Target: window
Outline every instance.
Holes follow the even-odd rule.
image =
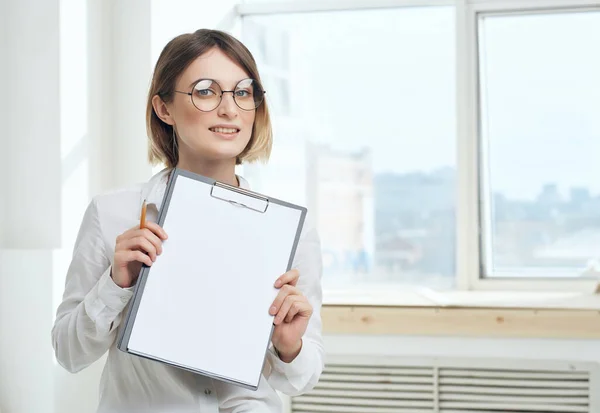
[[[407,284],[452,288],[456,279],[455,260],[456,135],[455,114],[455,19],[453,7],[418,8],[255,15],[243,17],[243,40],[257,59],[273,115],[275,142],[269,167],[246,165],[243,172],[256,190],[306,205],[316,222],[322,240],[325,288],[343,288],[368,285]]]
[[[245,165],[239,168],[255,190],[307,206],[310,218],[318,228],[322,240],[325,296],[338,297],[387,291],[428,298],[429,288],[439,289],[567,292],[592,290],[600,276],[600,184],[597,156],[600,151],[600,55],[596,52],[600,31],[600,4],[595,0],[332,0],[320,2],[300,0],[243,0],[235,9],[239,17],[220,27],[240,37],[256,57],[272,114],[275,141],[269,165]]]
[[[600,54],[597,49],[600,38],[600,11],[586,11],[516,15],[484,15],[479,18],[479,52],[482,156],[480,162],[482,177],[481,199],[484,206],[482,213],[484,277],[581,277],[600,273]]]

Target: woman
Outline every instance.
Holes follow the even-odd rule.
[[[68,271],[63,300],[58,309],[52,336],[56,356],[60,364],[70,372],[78,372],[109,352],[101,380],[99,412],[208,412],[280,412],[282,408],[276,389],[288,395],[298,395],[311,389],[317,382],[323,367],[320,312],[321,300],[321,259],[319,242],[315,230],[305,225],[297,250],[292,270],[272,281],[279,292],[269,311],[274,317],[274,331],[259,389],[252,391],[119,351],[116,347],[116,338],[138,274],[143,263],[150,266],[160,257],[163,241],[169,236],[155,223],[170,171],[175,166],[233,185],[248,188],[247,182],[235,174],[235,164],[268,159],[272,141],[270,118],[255,62],[249,51],[236,39],[222,32],[209,30],[200,30],[174,38],[164,49],[156,65],[148,97],[147,124],[150,143],[150,159],[153,163],[162,162],[168,167],[142,186],[95,197],[86,211],[76,242],[72,262]],[[148,200],[147,228],[138,229],[141,200]]]

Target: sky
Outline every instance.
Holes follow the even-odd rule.
[[[441,167],[456,165],[455,21],[452,7],[430,7],[340,12],[255,16],[246,19],[286,32],[290,35],[291,95],[293,114],[305,123],[312,139],[346,150],[356,150],[366,146],[372,148],[374,172],[396,172],[431,171]],[[480,64],[482,79],[483,137],[488,146],[492,189],[511,198],[533,199],[544,184],[554,182],[566,194],[571,186],[585,186],[595,193],[600,193],[600,53],[597,47],[600,37],[600,12],[528,16],[489,16],[480,21]]]

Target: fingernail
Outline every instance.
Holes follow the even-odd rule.
[[[278,279],[275,283],[275,287],[279,287],[281,283],[280,279],[279,281]]]
[[[276,311],[276,308],[277,307],[273,306],[270,308],[270,311],[273,315]]]

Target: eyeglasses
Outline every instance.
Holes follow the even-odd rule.
[[[199,110],[203,112],[209,112],[215,109],[220,105],[224,93],[231,93],[236,104],[241,109],[247,111],[255,110],[263,103],[265,92],[257,81],[253,79],[244,79],[239,82],[233,90],[223,90],[216,80],[208,79],[199,79],[192,87],[192,92],[175,91],[175,92],[189,95],[194,106]]]

